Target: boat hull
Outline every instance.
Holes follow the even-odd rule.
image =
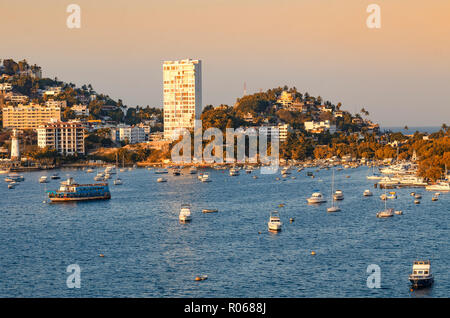
[[[69,197],[63,198],[65,197],[60,198],[56,198],[56,197],[49,198],[51,202],[58,202],[56,203],[65,202],[81,201],[100,200],[107,200],[111,199],[111,196],[110,195],[106,195],[104,196],[86,197],[73,197],[67,198]]]
[[[417,288],[423,288],[428,287],[432,285],[434,281],[434,278],[432,277],[430,278],[411,278],[409,279],[412,286],[412,287]]]

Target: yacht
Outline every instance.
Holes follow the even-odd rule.
[[[409,275],[409,280],[414,288],[418,288],[427,287],[431,286],[433,284],[434,280],[433,274],[431,272],[431,265],[429,260],[425,260],[427,261],[414,261],[413,265],[412,274]]]
[[[279,215],[277,211],[273,211],[275,212],[272,212],[269,219],[268,226],[269,231],[273,231],[276,232],[281,231],[282,222],[281,221]]]
[[[46,176],[41,176],[39,180],[40,183],[48,183],[49,181],[48,182],[48,177]]]
[[[435,184],[426,186],[426,188],[425,189],[429,191],[450,191],[450,182],[448,181],[441,181]]]
[[[370,190],[366,189],[363,194],[363,196],[373,196],[373,194]]]
[[[317,204],[326,202],[325,198],[323,196],[320,192],[314,192],[311,197],[307,199],[307,202],[311,204]]]
[[[191,206],[188,204],[183,204],[182,203],[180,212],[179,217],[180,222],[185,223],[183,222],[188,222],[192,220],[191,210]]]
[[[340,190],[336,190],[334,194],[333,195],[334,200],[343,200],[344,198],[343,192]]]

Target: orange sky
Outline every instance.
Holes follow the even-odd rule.
[[[47,0],[33,1],[17,0],[13,1],[0,0],[0,26],[3,31],[0,43],[1,58],[26,59],[43,67],[44,75],[80,84],[91,83],[98,92],[104,92],[115,98],[121,98],[129,105],[143,105],[160,106],[162,102],[162,60],[191,57],[203,59],[203,99],[205,104],[233,104],[242,93],[245,81],[249,93],[287,84],[336,103],[341,101],[346,109],[354,112],[364,106],[381,125],[438,125],[450,119],[450,98],[448,93],[450,81],[450,0],[381,0],[377,1],[349,0],[175,0],[156,1],[116,0],[77,1]],[[67,29],[65,7],[71,3],[80,4],[82,12],[81,30]],[[381,29],[375,30],[366,28],[366,8],[371,2],[381,6]]]

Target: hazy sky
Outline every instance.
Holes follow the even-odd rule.
[[[374,120],[385,126],[405,125],[414,126],[440,125],[450,121],[450,1],[446,0],[163,0],[38,0],[0,0],[1,58],[26,59],[43,67],[43,76],[54,77],[80,85],[90,82],[96,91],[108,94],[113,98],[122,98],[126,105],[162,106],[162,62],[169,59],[198,58],[203,61],[203,100],[205,105],[233,104],[243,93],[244,81],[249,93],[285,85],[294,86],[299,90],[335,103],[342,102],[343,108],[353,112],[365,107]],[[81,6],[81,29],[66,28],[66,6],[74,2]],[[366,27],[367,7],[371,2],[381,6],[381,29],[370,29]]]

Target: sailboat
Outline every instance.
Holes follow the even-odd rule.
[[[394,212],[392,208],[387,209],[387,199],[386,199],[384,200],[385,204],[385,208],[384,210],[377,213],[376,216],[379,218],[385,218],[394,216]],[[385,187],[385,192],[384,196],[387,198],[386,189]]]
[[[118,154],[116,154],[116,166],[117,176],[115,180],[113,181],[114,185],[122,185],[123,183],[121,179],[119,177],[118,162]]]
[[[334,177],[335,175],[334,170],[333,168],[332,181],[332,185],[331,196],[332,206],[328,208],[327,207],[327,212],[337,212],[342,210],[339,207],[334,205],[335,200],[334,193]]]
[[[382,176],[379,175],[375,173],[375,167],[376,166],[372,165],[372,175],[367,175],[366,179],[367,178],[369,180],[378,180],[382,179]]]

